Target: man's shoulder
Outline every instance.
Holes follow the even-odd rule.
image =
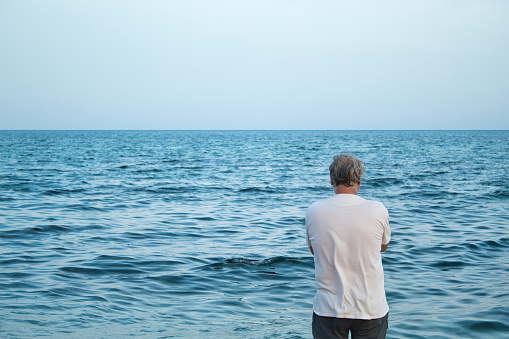
[[[363,206],[374,210],[378,210],[380,211],[387,212],[387,209],[383,203],[379,201],[375,200],[367,199],[363,199],[365,200],[363,204]]]
[[[331,198],[326,198],[328,199],[324,199],[313,202],[308,208],[307,212],[310,213],[311,211],[323,208],[328,205],[330,205],[330,202]]]
[[[371,204],[375,206],[380,206],[385,207],[383,203],[377,200],[370,199],[364,198],[362,198],[366,201],[364,202]]]
[[[310,204],[312,205],[309,205],[308,210],[309,211],[310,211],[317,208],[322,205],[323,205],[323,204],[325,200],[318,200],[320,201],[316,201]]]

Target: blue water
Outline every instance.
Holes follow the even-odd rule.
[[[311,338],[312,302],[315,291],[313,259],[305,243],[304,214],[310,203],[333,195],[327,171],[333,155],[347,149],[364,160],[367,172],[359,195],[384,202],[391,214],[392,242],[383,257],[390,314],[389,338],[509,338],[509,131],[42,131],[0,131],[0,338],[60,337],[237,338]]]

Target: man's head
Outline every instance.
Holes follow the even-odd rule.
[[[337,186],[352,187],[360,182],[362,176],[364,172],[364,165],[362,161],[353,155],[349,153],[342,153],[339,155],[334,156],[334,160],[329,167],[331,182],[332,185],[336,187]]]

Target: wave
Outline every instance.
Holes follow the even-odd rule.
[[[65,195],[77,193],[82,193],[87,191],[86,189],[82,188],[77,188],[75,189],[50,189],[43,192],[41,193],[44,195],[50,196],[61,195]]]
[[[60,234],[69,232],[72,229],[68,227],[60,225],[39,225],[41,226],[26,227],[15,229],[5,229],[0,231],[0,238],[11,239],[16,239],[25,240],[32,237],[37,235]]]
[[[498,189],[494,191],[486,194],[486,197],[497,198],[505,198],[509,197],[509,190],[507,189]]]
[[[457,322],[460,327],[469,329],[470,331],[488,334],[488,333],[493,336],[495,333],[499,333],[502,335],[506,335],[509,331],[509,326],[507,323],[500,321],[471,320],[470,320],[466,320]]]
[[[300,266],[304,266],[310,268],[314,268],[314,262],[312,258],[308,257],[296,257],[278,256],[270,258],[262,259],[257,259],[239,258],[239,257],[227,259],[204,266],[204,268],[227,268],[249,266],[255,267],[278,266],[291,266],[295,267]]]
[[[280,191],[280,190],[275,188],[269,187],[248,187],[246,188],[242,188],[237,191],[240,193],[276,193]]]

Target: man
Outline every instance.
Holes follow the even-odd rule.
[[[389,213],[382,203],[361,198],[358,194],[364,169],[363,161],[350,154],[342,153],[335,157],[329,168],[331,184],[336,195],[328,199],[313,203],[309,208],[306,214],[307,241],[315,262],[315,275],[318,286],[313,305],[313,319],[312,328],[314,338],[347,338],[350,330],[352,339],[361,338],[385,338],[388,325],[388,307],[384,287],[384,275],[382,266],[381,253],[386,250],[390,240]]]

